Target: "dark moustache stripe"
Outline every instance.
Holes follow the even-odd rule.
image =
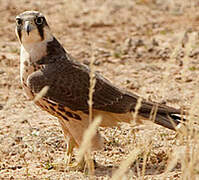
[[[44,41],[44,28],[43,30],[44,26],[37,26],[38,31],[42,41],[43,39]]]
[[[21,34],[21,30],[18,26],[17,28],[17,32],[19,37],[20,42],[21,42],[22,32]]]

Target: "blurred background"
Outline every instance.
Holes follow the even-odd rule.
[[[63,164],[64,154],[66,147],[62,132],[56,119],[43,112],[25,97],[19,81],[19,61],[20,45],[15,35],[15,16],[26,10],[38,10],[44,14],[54,35],[71,55],[77,60],[88,65],[94,52],[96,70],[112,81],[115,85],[133,92],[147,99],[163,103],[178,108],[185,107],[197,116],[198,111],[198,103],[199,77],[199,50],[198,45],[199,1],[193,0],[122,0],[58,0],[54,1],[42,0],[38,1],[20,0],[0,0],[0,124],[0,178],[17,179],[21,178],[44,179],[86,179],[86,174],[79,172],[68,172]],[[117,128],[100,128],[101,133],[105,139],[105,147],[103,151],[93,153],[94,158],[101,166],[96,169],[96,178],[103,179],[110,179],[112,172],[134,147],[150,147],[143,176],[146,179],[176,178],[197,177],[199,170],[196,165],[198,161],[197,152],[193,156],[194,161],[186,164],[176,160],[171,171],[167,171],[168,160],[172,157],[172,153],[177,147],[182,149],[179,154],[189,159],[186,155],[188,143],[181,138],[177,138],[175,133],[155,125],[141,125],[137,127],[124,124]],[[123,178],[140,178],[143,166],[143,156],[141,154]],[[185,176],[185,168],[192,164],[189,174]],[[194,145],[198,147],[198,141]]]

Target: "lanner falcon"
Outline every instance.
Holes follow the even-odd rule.
[[[67,154],[70,156],[73,152],[73,148],[80,145],[82,140],[83,135],[89,124],[89,105],[88,105],[90,81],[90,69],[86,66],[76,61],[69,55],[58,41],[52,34],[45,18],[40,12],[34,11],[27,11],[20,14],[16,17],[16,34],[21,45],[20,60],[20,77],[22,85],[28,97],[33,101],[35,97],[46,85],[48,88],[47,92],[38,100],[34,102],[42,109],[57,117],[62,127],[65,137],[68,137],[67,150]],[[95,90],[93,94],[93,109],[92,113],[94,118],[99,115],[103,116],[100,126],[106,127],[115,126],[119,122],[126,122],[130,123],[133,118],[132,114],[135,110],[136,105],[139,98],[137,95],[127,92],[116,87],[98,73],[95,73],[96,84],[95,85]],[[181,111],[177,109],[160,104],[144,100],[142,100],[141,105],[139,109],[137,118],[142,120],[149,119],[154,108],[157,107],[156,115],[154,119],[154,123],[158,124],[170,129],[175,130],[175,126],[179,124],[181,119],[180,116]],[[102,143],[99,132],[92,138],[92,149],[99,149],[102,145]]]

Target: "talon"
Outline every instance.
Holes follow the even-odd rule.
[[[86,163],[84,159],[79,162],[75,162],[68,165],[69,170],[73,170],[84,171],[86,168]]]

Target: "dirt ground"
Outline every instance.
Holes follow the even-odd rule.
[[[37,10],[42,12],[46,17],[53,33],[69,53],[79,61],[89,65],[93,51],[95,57],[95,63],[96,69],[118,86],[140,95],[147,99],[163,103],[178,108],[184,107],[189,110],[197,111],[197,95],[199,88],[199,40],[198,36],[199,22],[199,3],[194,1],[144,0],[103,0],[99,1],[95,0],[90,1],[84,0],[59,0],[53,1],[43,0],[39,1],[19,0],[0,0],[0,14],[1,18],[0,25],[0,179],[88,179],[87,173],[79,171],[70,171],[63,165],[66,148],[66,144],[59,124],[57,119],[42,111],[26,98],[20,84],[19,75],[19,58],[20,46],[15,35],[15,16],[26,10]],[[199,179],[199,159],[195,158],[193,162],[188,158],[187,163],[182,163],[179,159],[169,171],[168,165],[172,158],[171,154],[176,151],[186,149],[187,145],[178,134],[172,131],[151,123],[135,126],[127,124],[122,124],[118,127],[108,128],[100,128],[100,132],[105,139],[104,150],[92,154],[98,165],[93,179],[110,179],[120,164],[136,146],[148,150],[144,175],[142,173],[144,157],[141,153],[128,169],[122,179],[179,179]],[[198,139],[194,140],[194,147],[198,147]],[[191,166],[192,169],[186,168],[187,164]]]

